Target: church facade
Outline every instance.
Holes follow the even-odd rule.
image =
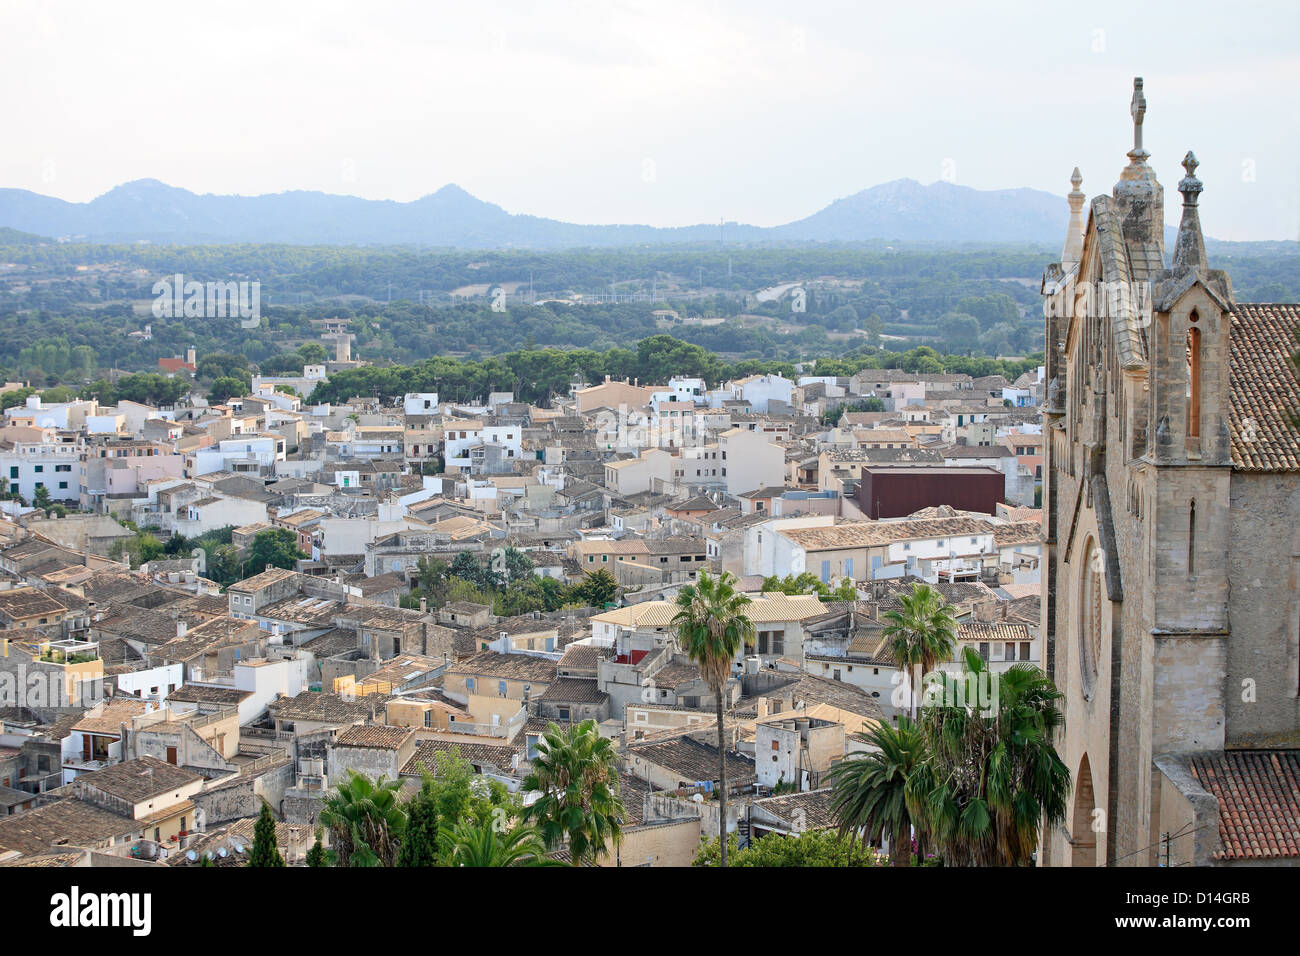
[[[1048,398],[1044,411],[1044,511],[1045,561],[1042,633],[1048,636],[1045,665],[1064,695],[1066,726],[1057,748],[1074,775],[1073,810],[1063,826],[1044,829],[1039,865],[1216,865],[1300,863],[1300,431],[1290,418],[1300,407],[1300,386],[1292,360],[1300,306],[1237,303],[1228,274],[1209,267],[1200,219],[1201,184],[1192,152],[1183,161],[1181,222],[1172,251],[1165,250],[1164,192],[1141,141],[1147,101],[1139,78],[1133,93],[1134,146],[1112,192],[1087,200],[1076,168],[1062,260],[1048,267],[1043,280]]]

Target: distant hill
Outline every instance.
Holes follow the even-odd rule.
[[[405,203],[301,191],[251,197],[200,195],[153,180],[138,180],[118,187],[87,203],[72,203],[24,190],[0,189],[0,226],[45,236],[82,237],[92,241],[190,243],[279,242],[298,244],[403,244],[471,248],[556,248],[712,241],[719,237],[716,224],[663,228],[640,225],[584,225],[510,213],[451,184],[421,199]],[[1064,197],[1029,189],[983,191],[942,182],[926,185],[906,179],[880,185],[834,202],[805,219],[770,228],[727,223],[725,237],[736,242],[803,241],[1059,242],[1069,213]]]
[[[891,239],[903,241],[1063,242],[1069,207],[1063,197],[1027,188],[984,191],[940,181],[927,186],[910,179],[900,179],[839,199],[807,218],[769,230],[773,238],[851,241],[866,239]]]
[[[0,227],[0,245],[35,245],[49,241],[46,237],[20,231],[9,227]]]

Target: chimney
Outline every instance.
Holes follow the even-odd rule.
[[[176,619],[176,635],[178,639],[187,635],[187,625],[185,621],[181,619]]]
[[[428,610],[428,605],[427,598],[421,597],[419,604],[419,609],[421,614],[427,614]]]

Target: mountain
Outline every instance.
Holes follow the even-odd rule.
[[[984,242],[1063,241],[1069,210],[1065,198],[1029,188],[984,191],[940,181],[927,186],[910,179],[899,179],[835,201],[814,215],[771,230],[774,238],[851,241],[866,239],[890,239],[904,241],[975,241]]]
[[[715,224],[662,228],[640,225],[582,225],[508,212],[451,184],[415,201],[405,203],[304,191],[255,196],[200,195],[150,179],[123,184],[87,203],[72,203],[24,190],[0,189],[0,227],[43,235],[80,237],[99,242],[354,244],[406,244],[470,248],[553,248],[715,241],[719,234]],[[1047,242],[1060,243],[1069,213],[1063,197],[1030,189],[983,191],[939,181],[927,186],[907,178],[877,186],[836,201],[805,219],[770,228],[728,223],[724,232],[728,241],[825,241]]]

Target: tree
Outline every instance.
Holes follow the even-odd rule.
[[[489,823],[463,822],[441,834],[442,856],[450,866],[481,867],[559,866],[565,865],[546,856],[546,846],[537,828],[532,826],[520,826],[508,829]]]
[[[939,593],[925,584],[915,584],[911,593],[900,596],[901,609],[888,611],[881,618],[887,623],[882,634],[891,644],[892,652],[904,679],[911,678],[911,716],[915,722],[923,675],[932,671],[938,662],[951,660],[956,646],[956,623],[951,610]]]
[[[276,838],[275,823],[269,804],[263,801],[260,813],[254,829],[254,840],[247,865],[251,867],[284,867],[285,863],[278,850]]]
[[[487,576],[482,564],[477,556],[472,551],[460,551],[451,563],[448,574],[452,577],[459,578],[477,587],[484,587],[484,583]]]
[[[608,852],[609,845],[620,842],[625,813],[618,782],[617,756],[609,739],[602,737],[595,720],[588,720],[565,729],[551,722],[538,743],[532,771],[524,781],[523,790],[540,792],[541,796],[523,811],[524,820],[536,823],[547,848],[558,848],[566,839],[573,862],[595,861]]]
[[[221,404],[233,397],[238,397],[246,394],[249,386],[239,379],[232,377],[220,377],[213,381],[207,399],[211,404]]]
[[[735,578],[729,571],[716,578],[703,570],[695,583],[684,586],[679,593],[677,603],[679,609],[672,621],[678,645],[699,667],[702,676],[715,696],[719,763],[719,831],[721,844],[720,857],[722,867],[727,866],[726,827],[726,805],[727,791],[723,705],[725,686],[730,676],[732,662],[745,643],[754,641],[755,627],[744,610],[751,600],[734,589]]]
[[[347,777],[324,803],[320,816],[321,823],[330,828],[333,847],[329,853],[335,865],[343,867],[392,865],[406,824],[406,814],[399,800],[401,781],[381,778],[376,781],[349,769]]]
[[[43,510],[48,516],[52,507],[52,502],[48,488],[43,484],[36,487],[33,495],[32,504],[35,507]]]
[[[320,829],[318,828],[315,835],[315,840],[312,847],[308,851],[305,857],[305,862],[308,867],[323,867],[327,866],[326,854],[322,842],[322,834]]]
[[[507,547],[504,552],[504,562],[505,582],[507,587],[524,581],[534,576],[535,566],[533,560],[524,552],[512,547]]]
[[[947,313],[938,320],[938,329],[945,347],[954,352],[965,353],[978,347],[980,336],[980,323],[973,315],[960,313]]]
[[[858,757],[842,761],[831,769],[829,780],[832,787],[831,808],[840,824],[840,833],[846,836],[859,835],[863,843],[880,844],[884,836],[889,838],[891,861],[894,866],[907,866],[910,858],[912,818],[907,803],[908,780],[925,755],[924,738],[919,728],[906,717],[901,717],[897,727],[879,722],[866,737],[875,750]]]
[[[833,830],[801,833],[797,835],[771,834],[756,839],[744,850],[738,850],[738,838],[734,833],[728,837],[728,853],[729,867],[853,867],[882,865],[882,858],[873,850],[854,838],[842,835]],[[721,855],[719,837],[714,837],[702,843],[691,866],[703,867],[720,865]]]
[[[976,651],[965,649],[965,673],[957,677],[942,673],[933,685],[922,724],[927,754],[908,779],[909,811],[948,866],[1022,866],[1031,863],[1040,831],[1061,825],[1066,816],[1071,774],[1052,744],[1065,719],[1059,705],[1063,696],[1039,668],[1019,663],[1000,675],[993,674]],[[969,699],[971,686],[983,688],[978,707]]]
[[[320,364],[325,362],[327,355],[326,350],[322,344],[318,342],[306,342],[297,347],[296,351],[304,364]]]
[[[572,598],[583,601],[589,607],[602,607],[613,602],[617,596],[618,586],[617,581],[609,571],[603,568],[599,568],[594,571],[585,572],[583,580],[571,589]]]
[[[434,778],[427,772],[423,775],[421,790],[407,805],[407,822],[395,864],[400,867],[425,867],[438,865],[439,859],[439,811],[435,795]]]
[[[450,751],[435,752],[433,768],[421,767],[422,777],[420,790],[407,804],[407,821],[396,860],[396,866],[431,866],[448,864],[444,837],[459,825],[502,827],[521,814],[521,801],[498,781],[485,781],[460,754],[454,746]]]
[[[296,561],[310,557],[297,548],[297,537],[293,532],[282,528],[263,530],[257,534],[250,546],[246,563],[255,573],[259,573],[268,566],[293,570],[296,565]]]

